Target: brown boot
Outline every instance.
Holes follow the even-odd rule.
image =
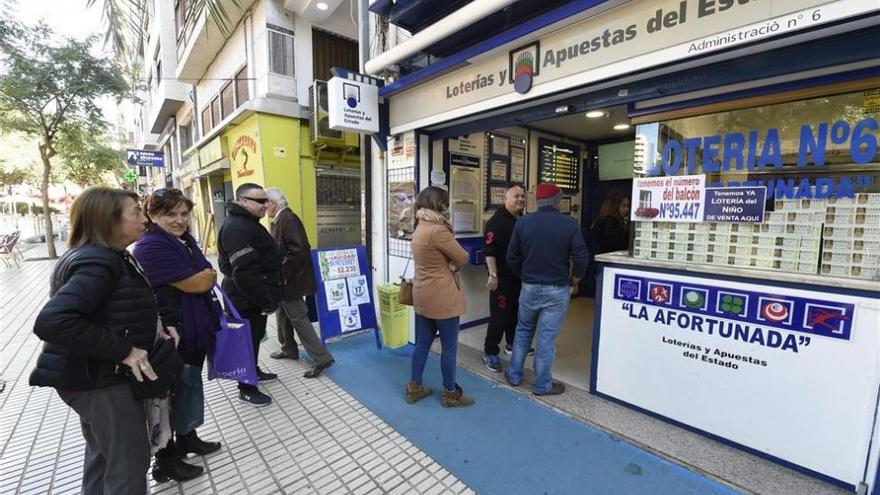
[[[413,381],[407,382],[406,391],[406,402],[409,404],[413,404],[418,401],[432,394],[432,390],[431,389],[418,384]]]
[[[465,396],[464,397],[462,388],[456,384],[456,388],[454,392],[450,392],[444,389],[442,393],[442,403],[443,407],[464,407],[473,405],[475,401],[473,398]]]

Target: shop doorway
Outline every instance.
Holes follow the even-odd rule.
[[[584,113],[572,114],[513,127],[487,130],[481,135],[472,134],[449,140],[444,144],[444,166],[450,176],[453,211],[456,204],[456,170],[468,155],[481,155],[483,189],[482,214],[483,226],[498,206],[498,196],[508,184],[517,183],[525,185],[529,196],[527,211],[534,209],[533,192],[538,182],[553,181],[563,187],[564,197],[560,210],[577,221],[592,255],[608,251],[609,243],[597,237],[592,228],[601,217],[603,202],[613,194],[627,198],[631,196],[634,157],[637,151],[634,128],[629,125],[626,105]],[[594,316],[595,271],[592,267],[573,297],[557,341],[557,352],[554,364],[554,378],[584,390],[589,390]],[[466,277],[470,312],[462,319],[464,331],[460,335],[461,343],[478,351],[483,351],[487,325],[485,318],[477,319],[480,309],[488,316],[488,295],[485,288],[484,268],[480,267],[472,277]],[[519,147],[524,147],[525,169],[520,178],[517,155]],[[625,244],[617,247],[628,250],[630,237],[627,222],[620,227],[626,229]],[[507,155],[508,170],[505,181],[501,164]],[[470,234],[458,231],[459,240],[464,244]],[[502,345],[501,361],[509,359]],[[530,357],[525,364],[530,368],[533,362]],[[435,143],[435,153],[440,147]]]

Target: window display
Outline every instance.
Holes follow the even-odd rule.
[[[637,134],[636,178],[694,175],[704,174],[707,189],[753,187],[766,188],[766,212],[761,223],[692,222],[667,222],[649,218],[635,222],[634,257],[866,279],[880,279],[880,164],[878,160],[878,109],[869,104],[876,89],[640,125]]]

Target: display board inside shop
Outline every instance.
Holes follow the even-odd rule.
[[[574,194],[579,191],[580,177],[580,162],[581,150],[579,146],[543,138],[538,138],[538,182],[547,182],[554,183],[562,189],[564,193]]]

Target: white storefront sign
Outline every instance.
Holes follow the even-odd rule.
[[[874,11],[880,10],[877,0],[737,0],[646,0],[631,2],[576,23],[539,39],[527,38],[512,50],[499,53],[393,95],[390,101],[390,127],[393,134],[521,102],[527,99],[543,96],[655,66],[710,53],[763,39],[782,35]]]
[[[377,86],[366,83],[334,76],[328,83],[328,98],[329,128],[336,130],[349,131],[363,133],[375,133],[379,131],[378,92]]]
[[[857,487],[865,474],[880,379],[880,305],[876,299],[832,293],[610,267],[603,271],[599,343],[594,391]]]

